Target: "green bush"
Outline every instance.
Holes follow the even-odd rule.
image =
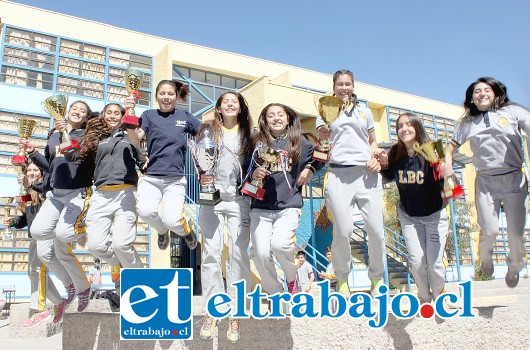
[[[481,266],[481,262],[480,260],[476,260],[475,263],[475,274],[472,279],[475,281],[484,281],[493,280],[496,279],[492,276],[485,276],[482,271]]]

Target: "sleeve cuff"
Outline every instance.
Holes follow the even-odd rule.
[[[305,166],[305,169],[308,169],[312,171],[313,173],[313,175],[316,171],[314,167],[312,166],[314,165],[308,164]]]

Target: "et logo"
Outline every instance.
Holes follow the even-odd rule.
[[[193,318],[193,304],[192,269],[156,269],[126,268],[121,270],[120,330],[120,338],[126,340],[189,340],[193,338],[192,324]]]

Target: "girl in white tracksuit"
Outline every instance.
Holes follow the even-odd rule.
[[[321,168],[323,164],[312,160],[313,146],[302,136],[299,117],[295,111],[289,107],[278,103],[273,103],[264,108],[259,117],[259,130],[254,139],[254,145],[263,145],[278,151],[281,155],[280,161],[267,169],[259,165],[251,171],[250,177],[254,180],[263,180],[263,188],[265,192],[263,200],[253,198],[251,204],[251,236],[254,254],[254,261],[261,278],[261,285],[264,291],[270,294],[281,293],[283,289],[278,280],[275,266],[272,257],[274,256],[284,272],[288,290],[292,294],[296,293],[297,288],[296,277],[298,267],[294,260],[295,243],[296,243],[295,231],[298,227],[303,203],[301,191],[303,185],[309,183],[315,171]]]
[[[51,134],[45,148],[45,157],[33,149],[27,149],[33,162],[49,173],[45,186],[46,199],[31,226],[32,237],[37,240],[37,250],[39,258],[55,275],[64,284],[68,294],[68,300],[56,306],[54,322],[60,322],[66,308],[78,292],[78,312],[83,311],[89,304],[90,284],[83,268],[73,253],[71,243],[85,237],[86,228],[84,223],[84,219],[91,193],[93,166],[88,162],[79,163],[68,161],[75,153],[60,154],[60,144],[64,142],[62,131]],[[57,129],[66,129],[71,139],[76,140],[81,143],[85,133],[85,125],[91,112],[89,107],[84,101],[76,101],[71,105],[67,115],[69,121],[59,120],[54,121]],[[49,243],[52,238],[54,243]]]
[[[443,182],[428,161],[421,155],[415,153],[413,146],[415,141],[421,144],[430,141],[420,119],[412,113],[400,114],[396,122],[396,132],[398,136],[398,144],[392,147],[387,157],[386,152],[382,151],[379,158],[381,162],[383,176],[387,181],[395,180],[400,196],[399,206],[397,210],[403,235],[409,252],[409,257],[415,282],[418,288],[418,297],[422,303],[429,303],[437,298],[445,287],[445,266],[443,262],[443,256],[448,230],[448,221],[446,205],[443,201],[440,193],[443,188]]]
[[[162,251],[169,246],[170,230],[183,238],[190,249],[195,249],[197,242],[196,235],[190,227],[191,223],[183,213],[186,189],[185,167],[188,135],[195,136],[201,122],[191,114],[187,112],[176,108],[178,99],[185,100],[189,92],[189,87],[177,81],[169,80],[161,80],[157,86],[155,92],[159,108],[144,111],[140,118],[140,132],[128,135],[141,139],[146,135],[148,160],[145,171],[145,175],[139,182],[137,207],[140,218],[155,229],[158,234],[158,246]],[[163,211],[159,212],[160,203],[163,203]]]
[[[501,204],[506,215],[509,252],[507,261],[508,269],[505,279],[507,286],[514,288],[518,283],[520,270],[526,265],[525,229],[528,201],[528,191],[527,180],[521,169],[524,162],[521,128],[530,136],[530,111],[509,101],[505,85],[492,77],[481,77],[467,87],[464,104],[465,112],[447,149],[444,176],[449,176],[453,174],[452,162],[454,153],[465,141],[470,141],[473,164],[477,170],[475,197],[478,223],[481,228],[479,250],[482,272],[487,276],[491,276],[494,271],[492,256],[496,237],[499,232],[499,220],[498,216]]]
[[[248,252],[250,236],[250,200],[239,193],[242,177],[242,168],[243,158],[251,144],[252,121],[247,104],[242,95],[236,92],[227,92],[220,96],[216,103],[214,113],[214,120],[207,123],[214,129],[214,139],[220,150],[217,169],[215,177],[203,175],[200,176],[201,185],[206,185],[215,182],[215,187],[220,190],[222,202],[214,206],[201,205],[199,216],[199,223],[202,233],[202,250],[201,279],[204,303],[204,310],[206,314],[201,331],[201,339],[206,340],[212,339],[217,321],[208,316],[207,309],[207,302],[212,295],[225,292],[221,263],[223,252],[225,227],[228,233],[228,254],[226,260],[226,278],[227,292],[232,298],[231,308],[235,309],[237,302],[236,290],[231,284],[245,279],[248,290],[251,286],[250,269],[250,260]],[[234,342],[239,341],[239,320],[230,318],[227,336],[229,341]]]
[[[339,70],[333,76],[334,95],[346,102],[347,106],[331,124],[328,129],[320,117],[317,117],[317,129],[321,140],[330,138],[331,149],[330,153],[324,194],[327,208],[333,219],[334,233],[332,244],[333,264],[337,278],[337,289],[341,294],[349,295],[348,277],[351,270],[351,250],[350,241],[353,229],[354,206],[356,205],[361,213],[369,241],[368,247],[369,263],[368,276],[371,281],[371,288],[372,294],[378,294],[378,288],[382,284],[385,270],[386,256],[382,215],[383,193],[380,172],[380,165],[377,157],[378,149],[374,127],[373,116],[369,108],[364,108],[357,105],[354,90],[354,83],[353,72],[346,70]]]
[[[92,119],[87,125],[87,130],[80,156],[95,163],[94,180],[95,190],[90,200],[90,204],[86,219],[88,249],[92,255],[104,260],[112,266],[119,265],[123,267],[144,267],[133,245],[136,238],[136,189],[138,181],[136,166],[141,168],[146,160],[137,144],[131,144],[126,134],[119,128],[126,110],[119,104],[112,103],[105,106],[99,118]],[[108,243],[112,230],[112,244]],[[136,129],[129,132],[137,133]]]

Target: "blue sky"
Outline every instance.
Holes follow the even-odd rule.
[[[460,105],[468,85],[480,76],[493,76],[507,85],[510,98],[530,108],[530,0],[446,0],[442,1],[420,0],[321,1],[307,0],[270,0],[266,1],[242,0],[209,1],[191,0],[110,1],[18,0],[17,2],[163,37],[252,56],[331,74],[342,67],[352,70],[359,81]]]

